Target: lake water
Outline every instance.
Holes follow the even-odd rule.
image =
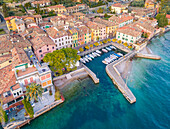
[[[132,105],[128,102],[114,85],[111,80],[107,75],[105,71],[105,65],[101,61],[110,54],[108,53],[101,57],[96,58],[95,60],[87,64],[87,65],[97,76],[100,80],[100,83],[96,85],[93,82],[90,78],[85,79],[81,81],[76,81],[65,87],[62,91],[65,97],[65,102],[57,107],[48,112],[32,121],[30,125],[23,126],[23,129],[90,129],[166,129],[170,128],[169,123],[170,125],[170,32],[169,32],[160,37],[154,38],[148,46],[153,52],[155,54],[161,56],[162,59],[158,61],[145,59],[137,59],[133,61],[133,66],[128,79],[127,84],[137,99],[136,103],[132,104]]]

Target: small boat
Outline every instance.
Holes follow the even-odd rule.
[[[82,63],[86,63],[84,59],[82,58],[80,58],[80,60]]]
[[[97,57],[96,53],[94,52],[91,54],[95,57]]]
[[[92,60],[90,56],[87,55],[85,56],[88,60],[92,61]]]
[[[89,61],[86,57],[82,58],[87,62],[89,62]]]
[[[91,54],[88,55],[93,59],[94,59],[94,56]]]
[[[109,51],[110,51],[112,50],[108,47],[105,48]]]
[[[123,56],[123,54],[121,53],[116,53],[120,56]]]
[[[96,53],[101,54],[101,51],[97,50],[96,49]]]
[[[101,55],[95,52],[93,53],[96,54],[98,56],[99,56]]]
[[[117,48],[111,45],[110,48],[117,50],[115,49]]]
[[[109,64],[104,60],[103,59],[102,63],[107,64]]]
[[[102,49],[103,52],[107,53],[108,51],[106,49]]]

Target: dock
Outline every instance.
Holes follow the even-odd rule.
[[[156,60],[160,60],[162,58],[160,56],[151,54],[146,54],[138,53],[134,56],[140,58],[152,59]]]
[[[136,54],[135,51],[133,51],[129,53],[123,57],[119,58],[120,59],[116,61],[111,63],[112,64],[108,64],[106,67],[106,71],[108,75],[112,80],[115,85],[116,85],[123,95],[131,104],[136,102],[136,98],[126,84],[120,75],[120,74],[116,68],[115,66],[122,62],[123,61],[127,60],[132,57]]]
[[[95,84],[99,83],[99,80],[93,72],[87,67],[83,64],[83,66],[85,70],[92,79],[93,80]]]

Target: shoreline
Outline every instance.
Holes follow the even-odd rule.
[[[133,59],[132,61],[129,61],[129,59],[126,61],[121,62],[120,66],[116,66],[116,68],[117,68],[120,73],[123,79],[123,76],[126,78],[128,74],[131,70],[133,66],[132,63]],[[76,77],[71,80],[62,86],[61,89],[62,89],[69,84],[76,80],[80,79],[84,79],[89,77],[90,79],[90,77],[88,74],[83,76],[78,76],[76,79]],[[13,128],[19,128],[25,125],[30,123],[30,121],[36,118],[36,117],[32,119],[28,119],[27,122],[25,121],[16,125],[15,124]],[[149,48],[145,47],[144,50],[140,51],[142,52],[146,52],[146,51],[150,54],[152,54],[152,52]],[[46,113],[47,112],[57,106],[56,104],[54,107],[50,108],[41,114],[41,115]],[[147,41],[147,45],[149,43],[152,38],[159,36],[159,34],[156,34],[156,36],[154,35],[151,39]],[[170,31],[170,29],[165,31],[162,33],[164,34]],[[123,68],[124,66],[124,69],[123,70],[119,70],[119,69]],[[40,115],[36,116],[39,117]],[[64,102],[63,100],[62,104]],[[24,124],[24,125],[21,124],[25,123]],[[5,127],[3,128],[8,128],[6,127]],[[128,68],[125,67],[127,66]]]

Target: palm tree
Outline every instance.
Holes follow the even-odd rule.
[[[41,85],[35,83],[31,83],[31,85],[27,86],[26,91],[27,102],[30,98],[30,100],[34,100],[37,101],[38,99],[38,97],[42,97],[43,89],[41,86]]]

